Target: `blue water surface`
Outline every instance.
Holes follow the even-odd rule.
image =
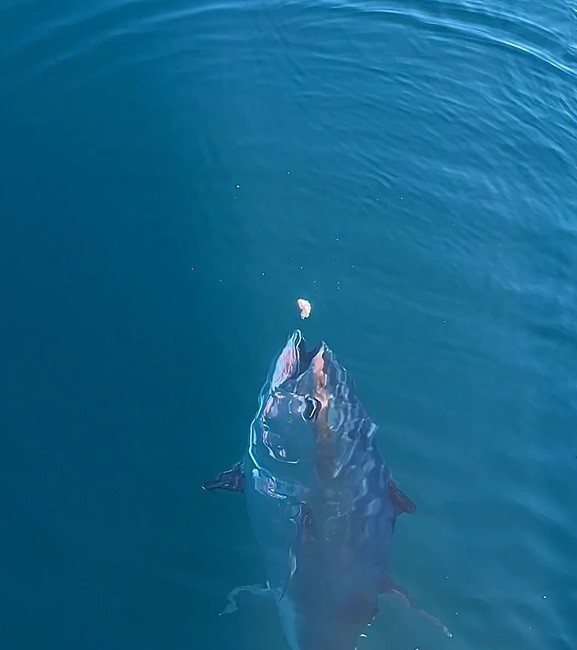
[[[390,595],[382,598],[380,614],[359,643],[360,650],[573,650],[577,641],[577,14],[572,2],[514,0],[228,0],[99,0],[0,0],[0,426],[2,445],[0,465],[0,649],[7,650],[192,649],[287,650],[273,604],[246,594],[236,615],[218,617],[233,586],[262,582],[265,573],[241,496],[203,493],[199,485],[239,459],[270,361],[293,327],[302,326],[308,339],[324,338],[354,376],[364,402],[377,422],[379,448],[419,511],[398,521],[391,572],[420,605],[451,628],[451,639]],[[314,304],[310,321],[301,322],[294,302],[302,295]]]

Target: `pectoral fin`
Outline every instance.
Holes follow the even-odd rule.
[[[427,612],[426,610],[416,607],[409,592],[398,584],[388,575],[385,575],[381,582],[381,593],[386,594],[390,593],[395,595],[401,599],[405,605],[434,624],[436,627],[440,628],[445,635],[452,638],[452,635],[446,626],[438,619]]]
[[[242,461],[238,461],[231,469],[219,474],[215,480],[206,482],[202,484],[203,489],[208,490],[220,489],[223,490],[243,493],[244,491],[245,478],[242,466]]]
[[[395,515],[397,516],[403,513],[413,514],[416,510],[416,505],[399,487],[398,483],[391,478],[389,481],[389,488]]]

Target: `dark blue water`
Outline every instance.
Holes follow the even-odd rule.
[[[0,296],[1,566],[0,646],[3,650],[207,648],[286,650],[273,604],[243,595],[239,613],[218,617],[233,586],[261,582],[265,574],[241,498],[203,493],[199,485],[240,458],[268,364],[290,330],[301,323],[294,302],[300,295],[313,301],[313,316],[302,325],[308,338],[324,338],[355,377],[362,398],[377,422],[379,446],[419,512],[398,521],[392,572],[416,601],[452,629],[450,639],[389,596],[359,649],[556,650],[577,648],[577,288],[577,12],[569,2],[411,0],[243,2],[117,1],[0,2]]]

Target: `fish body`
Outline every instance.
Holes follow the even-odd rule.
[[[396,519],[399,513],[415,511],[414,503],[400,491],[376,446],[375,436],[376,426],[359,399],[352,379],[325,342],[308,351],[302,332],[295,330],[275,360],[259,396],[258,410],[251,424],[247,451],[241,462],[206,487],[222,487],[244,492],[254,533],[264,552],[269,591],[275,595],[282,625],[290,650],[353,650],[359,636],[378,611],[378,595],[392,588],[387,574]]]

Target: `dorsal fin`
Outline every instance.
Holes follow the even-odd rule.
[[[394,510],[395,516],[405,513],[413,514],[416,510],[416,505],[400,488],[397,482],[391,478],[389,482],[389,488]]]
[[[312,512],[309,506],[302,501],[296,513],[291,519],[295,525],[295,536],[293,544],[289,551],[289,567],[288,576],[279,599],[280,600],[284,597],[291,581],[297,569],[297,565],[296,548],[309,536],[312,520]]]

